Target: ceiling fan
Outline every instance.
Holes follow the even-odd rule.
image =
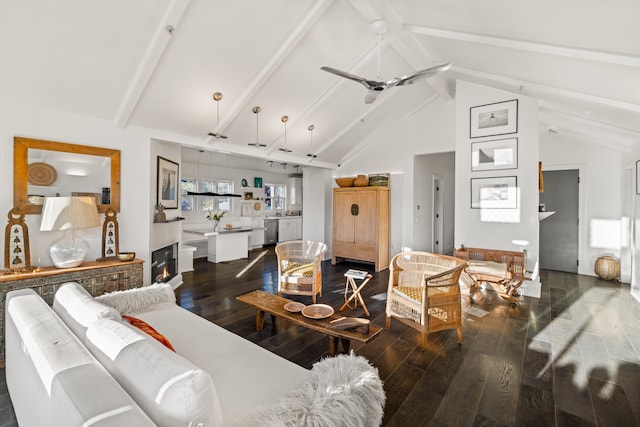
[[[217,104],[217,114],[216,131],[215,133],[211,132],[208,133],[209,136],[213,136],[216,139],[225,139],[228,137],[227,136],[220,133],[219,130],[219,103],[223,96],[223,94],[219,92],[215,92],[213,95],[214,102],[215,100]]]
[[[405,75],[386,81],[380,81],[368,79],[343,71],[331,67],[323,66],[321,69],[339,76],[345,78],[361,83],[368,91],[365,100],[366,105],[374,102],[382,91],[397,86],[403,86],[412,84],[420,79],[432,77],[450,68],[452,63],[443,64],[417,71],[410,75]],[[381,50],[381,36],[386,30],[386,23],[383,19],[372,22],[372,28],[378,35],[378,77],[380,74]]]
[[[259,143],[258,134],[258,116],[262,108],[258,106],[254,106],[252,110],[255,115],[256,113],[256,139],[255,143],[248,143],[249,146],[253,146],[257,148],[267,147],[266,146],[266,144]]]

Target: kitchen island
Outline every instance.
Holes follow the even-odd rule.
[[[183,230],[184,233],[194,234],[208,238],[208,252],[207,261],[215,263],[234,260],[248,257],[248,239],[250,232],[254,229],[251,227],[241,227],[229,229],[221,229],[218,231],[214,231],[210,228],[206,229]]]

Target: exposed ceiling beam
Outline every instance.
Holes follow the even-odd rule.
[[[520,88],[525,89],[528,91],[562,97],[584,102],[588,102],[629,111],[640,113],[640,105],[587,94],[539,84],[527,81],[515,79],[461,67],[454,66],[450,69],[457,74],[471,77],[500,84],[504,88],[511,91],[518,92]]]
[[[540,111],[540,115],[544,122],[556,131],[561,127],[565,129],[570,130],[577,135],[581,135],[581,139],[587,139],[609,148],[613,148],[619,151],[631,151],[637,143],[640,136],[638,133],[581,117],[554,109],[541,101]]]
[[[362,123],[366,118],[370,114],[378,109],[383,108],[381,107],[400,92],[397,91],[392,91],[385,95],[384,99],[379,99],[367,110],[360,115],[355,117],[351,122],[351,123],[345,126],[329,140],[328,140],[321,146],[316,151],[320,154],[331,147],[331,146],[339,141],[347,133],[356,126]],[[377,123],[372,130],[372,132],[379,132],[379,130],[382,126],[382,123]]]
[[[446,30],[414,25],[405,25],[405,30],[415,34],[493,46],[498,47],[531,52],[558,56],[597,62],[640,68],[640,57],[631,56],[583,49],[570,48],[559,46],[506,38],[502,38],[462,32]]]
[[[147,49],[125,94],[114,119],[114,126],[117,128],[124,128],[127,124],[147,85],[170,41],[173,34],[177,29],[180,21],[191,0],[171,0],[168,4],[167,8],[163,17],[150,44]]]
[[[250,101],[256,94],[262,86],[277,70],[282,63],[303,38],[312,28],[333,2],[333,0],[320,0],[313,3],[313,6],[307,15],[300,22],[295,29],[283,43],[252,81],[231,108],[229,113],[221,120],[218,132],[223,133],[226,128],[230,125],[241,112],[246,110]],[[210,136],[206,138],[206,143],[212,143],[218,140]]]

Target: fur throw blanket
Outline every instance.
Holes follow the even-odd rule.
[[[134,315],[141,312],[157,309],[160,304],[170,303],[175,304],[176,301],[175,294],[171,285],[166,283],[156,284],[151,285],[138,288],[134,288],[122,291],[117,291],[109,293],[96,297],[94,299],[114,308],[122,315]]]
[[[326,358],[314,364],[309,379],[299,385],[275,404],[258,410],[248,417],[232,424],[233,426],[306,427],[376,427],[381,424],[386,396],[376,368],[370,365],[366,359],[351,352],[351,355],[341,355],[331,358]]]

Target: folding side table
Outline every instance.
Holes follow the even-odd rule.
[[[361,293],[361,292],[371,279],[372,275],[365,271],[350,269],[343,275],[346,277],[345,290],[345,303],[340,307],[339,311],[343,311],[347,307],[352,309],[356,309],[359,302],[362,306],[367,317],[370,316]],[[357,280],[363,280],[358,287],[355,281]],[[352,291],[352,293],[349,297],[349,287]],[[353,301],[353,306],[349,304]]]

